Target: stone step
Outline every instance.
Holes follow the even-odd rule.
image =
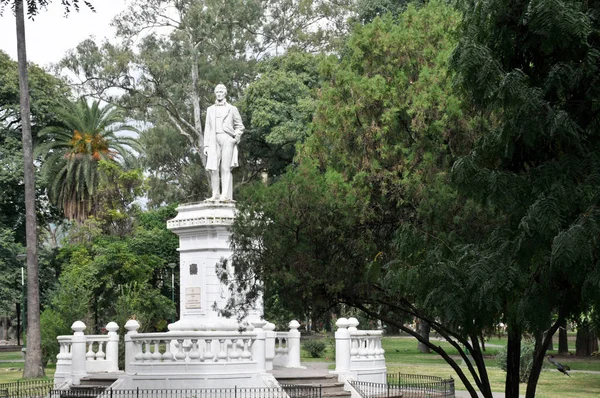
[[[106,386],[80,385],[72,385],[69,390],[61,391],[59,396],[54,398],[93,398],[98,396],[106,390]]]
[[[324,390],[328,390],[343,389],[345,383],[334,381],[328,382],[324,382],[317,380],[312,382],[308,381],[304,381],[301,383],[289,383],[279,380],[278,381],[283,385],[291,385],[301,387],[320,387]]]
[[[337,381],[337,376],[328,374],[316,375],[315,374],[307,375],[295,374],[297,375],[283,375],[276,377],[277,381],[282,385],[305,387],[321,387],[321,397],[330,398],[346,398],[351,396],[350,392],[344,390],[344,383]]]
[[[101,388],[105,388],[110,386],[118,379],[118,375],[106,374],[98,374],[84,377],[80,379],[80,386],[98,386]]]
[[[275,376],[280,384],[291,384],[295,385],[304,384],[308,385],[332,383],[337,383],[337,375],[324,374],[322,375],[297,375]]]

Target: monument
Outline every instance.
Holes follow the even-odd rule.
[[[54,382],[58,388],[65,389],[95,380],[111,381],[111,391],[125,390],[139,393],[144,390],[156,391],[172,388],[177,394],[188,389],[213,388],[232,390],[235,395],[247,391],[254,397],[258,388],[280,386],[271,371],[274,367],[301,368],[299,323],[293,319],[288,325],[289,330],[274,332],[275,325],[263,321],[262,299],[257,301],[254,309],[242,320],[220,316],[218,309],[224,307],[229,297],[228,287],[222,285],[216,271],[219,261],[231,258],[230,229],[237,214],[232,195],[231,167],[237,167],[237,145],[244,128],[239,112],[225,101],[226,89],[222,84],[215,88],[216,103],[207,109],[204,148],[211,177],[212,196],[201,203],[179,205],[177,217],[167,222],[167,227],[179,237],[180,266],[180,319],[168,326],[169,333],[141,333],[139,321],[131,318],[125,325],[125,368],[119,371],[119,347],[118,326],[112,322],[107,325],[108,335],[83,335],[87,325],[77,320],[72,327],[74,334],[56,337],[60,346]],[[356,329],[358,320],[339,318],[336,336],[336,373],[340,381],[353,380],[384,383],[386,376],[384,352],[381,346],[382,331],[361,331]]]
[[[244,129],[241,117],[236,107],[227,103],[226,98],[227,89],[220,83],[215,89],[216,103],[207,109],[204,142],[204,152],[207,157],[206,169],[210,171],[212,196],[203,202],[178,206],[178,216],[168,221],[167,228],[179,236],[180,242],[180,320],[168,326],[170,331],[209,330],[236,330],[242,327],[252,329],[251,323],[257,323],[262,315],[261,303],[257,303],[257,309],[250,314],[246,324],[240,325],[237,319],[220,317],[218,311],[213,308],[215,303],[218,308],[224,307],[228,294],[227,288],[221,284],[216,271],[217,264],[224,258],[229,258],[232,254],[229,245],[230,228],[235,218],[235,205],[233,201],[231,168],[238,166],[238,151],[237,146]]]

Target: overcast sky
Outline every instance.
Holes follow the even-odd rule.
[[[47,10],[43,10],[33,21],[26,20],[26,36],[28,60],[43,66],[58,62],[68,50],[74,48],[82,41],[92,35],[97,39],[114,37],[114,29],[108,25],[113,17],[126,8],[127,0],[90,0],[96,10],[95,14],[82,4],[79,13],[72,11],[65,19],[64,11],[60,0],[53,0]],[[8,7],[0,18],[0,49],[8,54],[13,60],[17,60],[17,52],[15,19],[11,10]]]

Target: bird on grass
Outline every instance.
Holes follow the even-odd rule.
[[[571,369],[568,365],[564,365],[552,359],[555,357],[552,355],[548,355],[547,357],[548,361],[554,365],[557,369],[560,372],[570,377],[569,373],[567,372],[571,370]]]

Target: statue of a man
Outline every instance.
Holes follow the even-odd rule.
[[[226,99],[227,89],[222,83],[215,87],[216,103],[207,109],[204,136],[204,153],[207,157],[206,169],[211,172],[211,180],[212,196],[207,200],[232,200],[232,176],[231,169],[238,166],[238,151],[237,147],[244,129],[240,113],[236,107],[227,103]]]

